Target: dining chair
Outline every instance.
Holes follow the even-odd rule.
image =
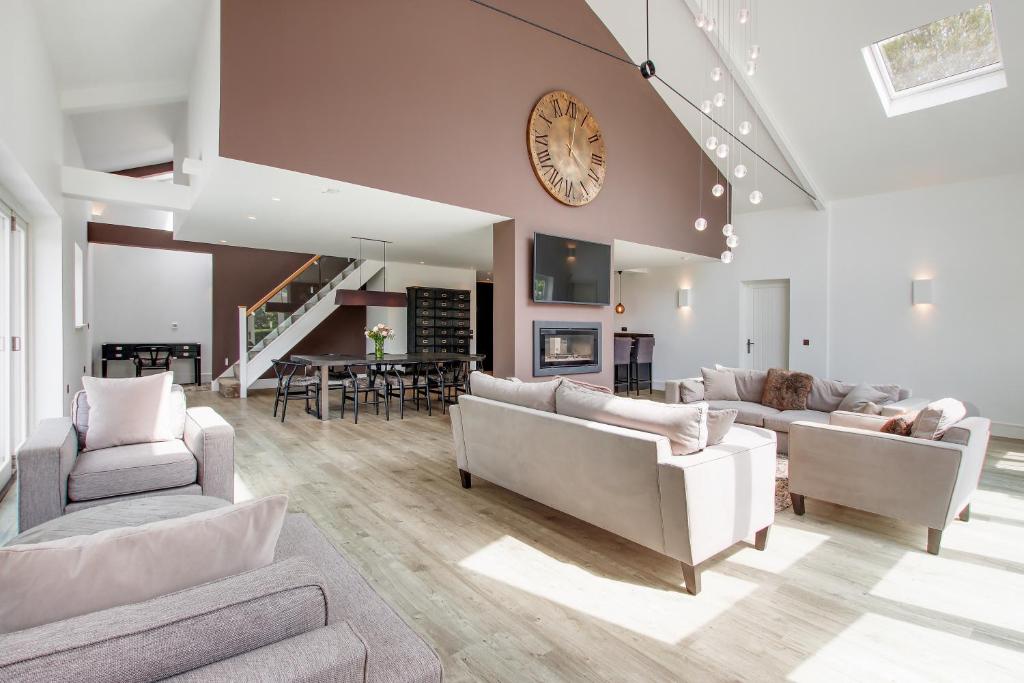
[[[310,412],[310,400],[314,399],[318,411],[319,407],[319,376],[309,374],[310,364],[304,362],[279,359],[273,359],[272,363],[277,383],[273,412],[273,416],[277,417],[278,408],[282,403],[281,422],[285,421],[288,401],[294,399],[304,400],[306,412]]]
[[[136,377],[141,377],[146,372],[167,372],[171,371],[171,365],[173,360],[171,347],[167,346],[153,345],[155,346],[136,346],[132,360],[135,366],[136,373]]]
[[[631,381],[636,390],[636,395],[639,396],[641,385],[646,385],[652,395],[653,393],[653,354],[656,338],[652,337],[639,337],[636,344],[632,364],[632,377]],[[645,370],[645,377],[641,378],[641,370]]]
[[[341,413],[341,418],[344,419],[347,400],[353,402],[354,425],[358,423],[360,405],[375,405],[375,415],[380,415],[380,405],[384,404],[386,420],[390,421],[390,407],[386,396],[387,392],[386,385],[382,374],[367,366],[345,366],[339,386],[342,392]],[[374,400],[369,400],[372,394]]]
[[[630,391],[632,376],[632,355],[633,339],[629,337],[614,337],[614,383],[613,387],[614,391],[618,391],[620,387],[625,386],[627,395]]]

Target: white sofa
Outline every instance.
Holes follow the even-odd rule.
[[[700,588],[699,564],[740,541],[753,538],[758,549],[764,549],[774,514],[775,474],[775,433],[750,426],[734,425],[721,443],[690,455],[673,455],[668,437],[469,395],[463,395],[450,411],[456,457],[464,488],[470,488],[474,475],[681,561],[688,593],[697,594]]]
[[[767,373],[761,372],[760,381],[736,381],[740,401],[720,400],[707,400],[711,409],[738,409],[737,423],[769,429],[776,433],[778,453],[784,455],[789,452],[789,439],[790,425],[798,421],[829,424],[831,414],[837,410],[842,399],[856,385],[837,381],[814,378],[807,410],[791,410],[783,411],[761,404],[760,388]],[[909,389],[895,385],[871,385],[891,395],[894,400],[881,405],[882,415],[889,417],[920,409],[930,402],[926,399],[913,398]],[[704,401],[702,377],[668,380],[665,384],[665,400],[669,403]],[[755,371],[717,366],[720,370],[733,370],[738,373],[759,373]]]

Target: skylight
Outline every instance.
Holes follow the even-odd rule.
[[[864,48],[864,57],[886,112],[890,117],[1000,89],[1007,85],[990,5],[986,3],[885,39]]]

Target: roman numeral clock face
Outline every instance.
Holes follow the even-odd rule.
[[[534,171],[547,192],[558,201],[571,206],[581,206],[593,200],[603,187],[607,163],[604,139],[597,120],[587,106],[566,91],[554,91],[543,96],[536,104],[531,114],[528,131],[528,147]]]

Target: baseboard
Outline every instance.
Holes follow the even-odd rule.
[[[997,437],[1024,440],[1024,425],[1008,423],[992,422],[991,429],[991,434]]]

